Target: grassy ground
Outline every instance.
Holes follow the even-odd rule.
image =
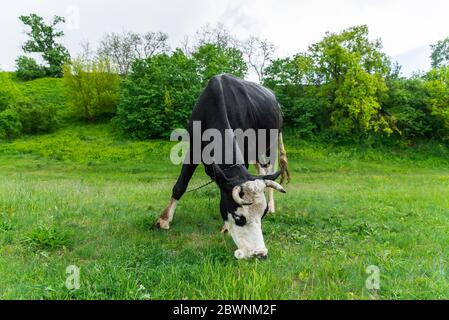
[[[218,210],[219,195],[214,185],[185,196],[180,204],[171,231],[165,232],[153,229],[153,223],[170,198],[170,191],[180,168],[169,163],[170,144],[162,141],[134,142],[121,140],[105,125],[66,128],[57,133],[0,144],[0,298],[63,299],[206,299],[366,299],[449,298],[449,236],[449,159],[446,149],[435,147],[427,155],[414,151],[400,153],[343,148],[332,149],[287,140],[293,178],[286,195],[277,195],[278,212],[266,218],[264,224],[265,239],[270,252],[267,261],[237,261],[233,256],[235,247],[230,237],[219,234],[222,224]],[[75,291],[65,288],[66,268],[69,264],[80,267],[81,288]],[[371,265],[380,267],[380,291],[370,291],[365,288],[366,268]],[[198,186],[207,180],[200,167],[190,187]]]

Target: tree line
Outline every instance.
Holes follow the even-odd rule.
[[[227,73],[243,78],[251,73],[256,75],[260,83],[274,91],[283,110],[286,129],[303,138],[321,138],[327,141],[412,144],[420,140],[435,140],[447,142],[449,137],[449,37],[432,46],[432,70],[405,77],[401,75],[400,66],[383,52],[381,39],[370,40],[368,27],[364,25],[352,27],[337,33],[327,32],[320,42],[310,45],[307,50],[286,58],[275,58],[276,47],[267,40],[251,37],[243,41],[236,38],[222,25],[202,27],[192,38],[186,37],[177,48],[170,48],[167,34],[160,32],[137,33],[129,32],[106,34],[95,51],[85,42],[81,54],[74,58],[56,40],[64,35],[56,27],[65,20],[56,16],[48,25],[37,15],[19,17],[28,28],[27,34],[31,38],[23,46],[24,52],[40,52],[46,64],[40,67],[34,59],[24,56],[17,58],[17,77],[23,81],[44,76],[62,77],[74,116],[92,122],[109,117],[124,134],[140,139],[167,137],[174,128],[185,127],[196,100],[209,79],[216,74]]]

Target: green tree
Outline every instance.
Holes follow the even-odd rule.
[[[21,132],[22,128],[22,124],[21,124],[19,116],[15,110],[11,109],[6,109],[0,113],[0,139],[5,139],[10,140],[19,136]]]
[[[285,126],[295,129],[296,133],[302,136],[308,136],[313,133],[317,133],[325,127],[325,112],[326,100],[318,98],[318,88],[310,84],[308,77],[310,76],[311,64],[311,60],[302,55],[298,55],[292,58],[276,59],[265,69],[265,76],[263,84],[274,91],[282,109]]]
[[[426,102],[429,109],[436,122],[435,127],[435,131],[439,137],[447,140],[449,137],[449,66],[431,70],[426,76],[425,88],[426,88],[428,96]]]
[[[388,90],[385,79],[391,73],[391,63],[386,55],[382,51],[381,40],[369,41],[367,26],[358,26],[345,30],[340,33],[327,33],[321,41],[309,47],[308,52],[297,54],[292,58],[275,60],[268,68],[264,83],[275,91],[283,107],[287,124],[292,124],[298,130],[304,130],[304,133],[315,131],[329,131],[332,136],[342,138],[361,138],[376,132],[390,134],[392,130],[388,119],[382,111],[382,103],[386,99]]]
[[[26,81],[44,77],[46,73],[45,69],[37,63],[35,59],[25,56],[21,56],[16,59],[16,74],[17,78],[21,80]]]
[[[425,86],[425,80],[420,77],[416,76],[409,79],[400,77],[394,77],[387,80],[387,85],[389,89],[388,97],[384,102],[382,106],[383,110],[390,120],[391,125],[398,137],[411,142],[415,141],[420,138],[430,137],[432,133],[432,124],[430,112],[426,104],[427,98],[427,94]]]
[[[247,71],[247,66],[243,58],[243,55],[241,51],[232,47],[220,47],[214,44],[206,43],[199,47],[193,54],[193,58],[197,64],[199,73],[201,76],[203,86],[214,76],[223,73],[227,73],[242,78],[244,77]]]
[[[448,66],[449,64],[449,37],[444,39],[437,42],[437,44],[431,46],[432,53],[431,54],[431,62],[432,68],[438,68],[444,66]]]
[[[69,60],[70,56],[67,49],[61,44],[57,42],[57,39],[63,36],[65,32],[57,30],[57,25],[66,22],[64,18],[56,15],[49,24],[45,23],[42,17],[35,14],[31,14],[27,16],[20,16],[19,19],[31,29],[25,32],[30,39],[26,41],[22,48],[27,53],[40,53],[42,57],[48,64],[45,68],[47,76],[56,77],[62,77],[63,73],[62,68],[65,62]]]
[[[69,99],[75,113],[79,117],[89,122],[93,122],[100,118],[113,116],[116,112],[116,108],[119,98],[120,77],[111,66],[108,60],[103,59],[95,60],[88,60],[76,59],[64,65],[64,81]]]
[[[0,73],[0,112],[10,108],[15,105],[20,96],[20,92],[15,84],[11,79],[10,75],[6,73]]]
[[[321,97],[327,97],[329,104],[329,110],[331,129],[338,135],[359,137],[364,134],[381,131],[391,133],[388,123],[381,112],[381,101],[385,97],[387,90],[385,78],[390,72],[391,64],[386,55],[381,51],[382,45],[380,40],[370,41],[368,37],[368,26],[358,26],[345,30],[338,34],[328,33],[322,41],[310,47],[309,54],[313,67],[313,82],[321,87]]]
[[[201,91],[201,78],[197,71],[197,65],[195,60],[185,55],[179,48],[169,55],[165,53],[156,55],[144,60],[140,58],[134,62],[132,71],[122,85],[121,90],[121,100],[118,106],[116,122],[120,129],[126,134],[139,139],[167,137],[173,129],[186,127],[193,108]]]

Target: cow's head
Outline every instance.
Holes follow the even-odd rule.
[[[221,190],[221,197],[220,210],[231,235],[238,248],[235,255],[240,259],[245,258],[256,257],[263,260],[267,257],[268,251],[265,245],[262,230],[262,220],[268,211],[267,201],[264,192],[266,188],[272,188],[283,193],[286,192],[281,185],[274,181],[281,173],[263,176],[252,176],[245,170],[240,172],[239,177],[229,177],[217,167],[218,173],[218,184]]]

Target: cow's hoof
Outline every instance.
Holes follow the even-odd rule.
[[[169,230],[170,226],[170,223],[166,220],[159,218],[155,225],[158,229]]]
[[[275,205],[274,204],[270,204],[269,202],[268,207],[268,212],[272,214],[274,214],[276,212],[275,207]]]
[[[224,225],[223,226],[220,232],[222,233],[220,234],[225,234],[229,232],[228,226],[226,224]]]

